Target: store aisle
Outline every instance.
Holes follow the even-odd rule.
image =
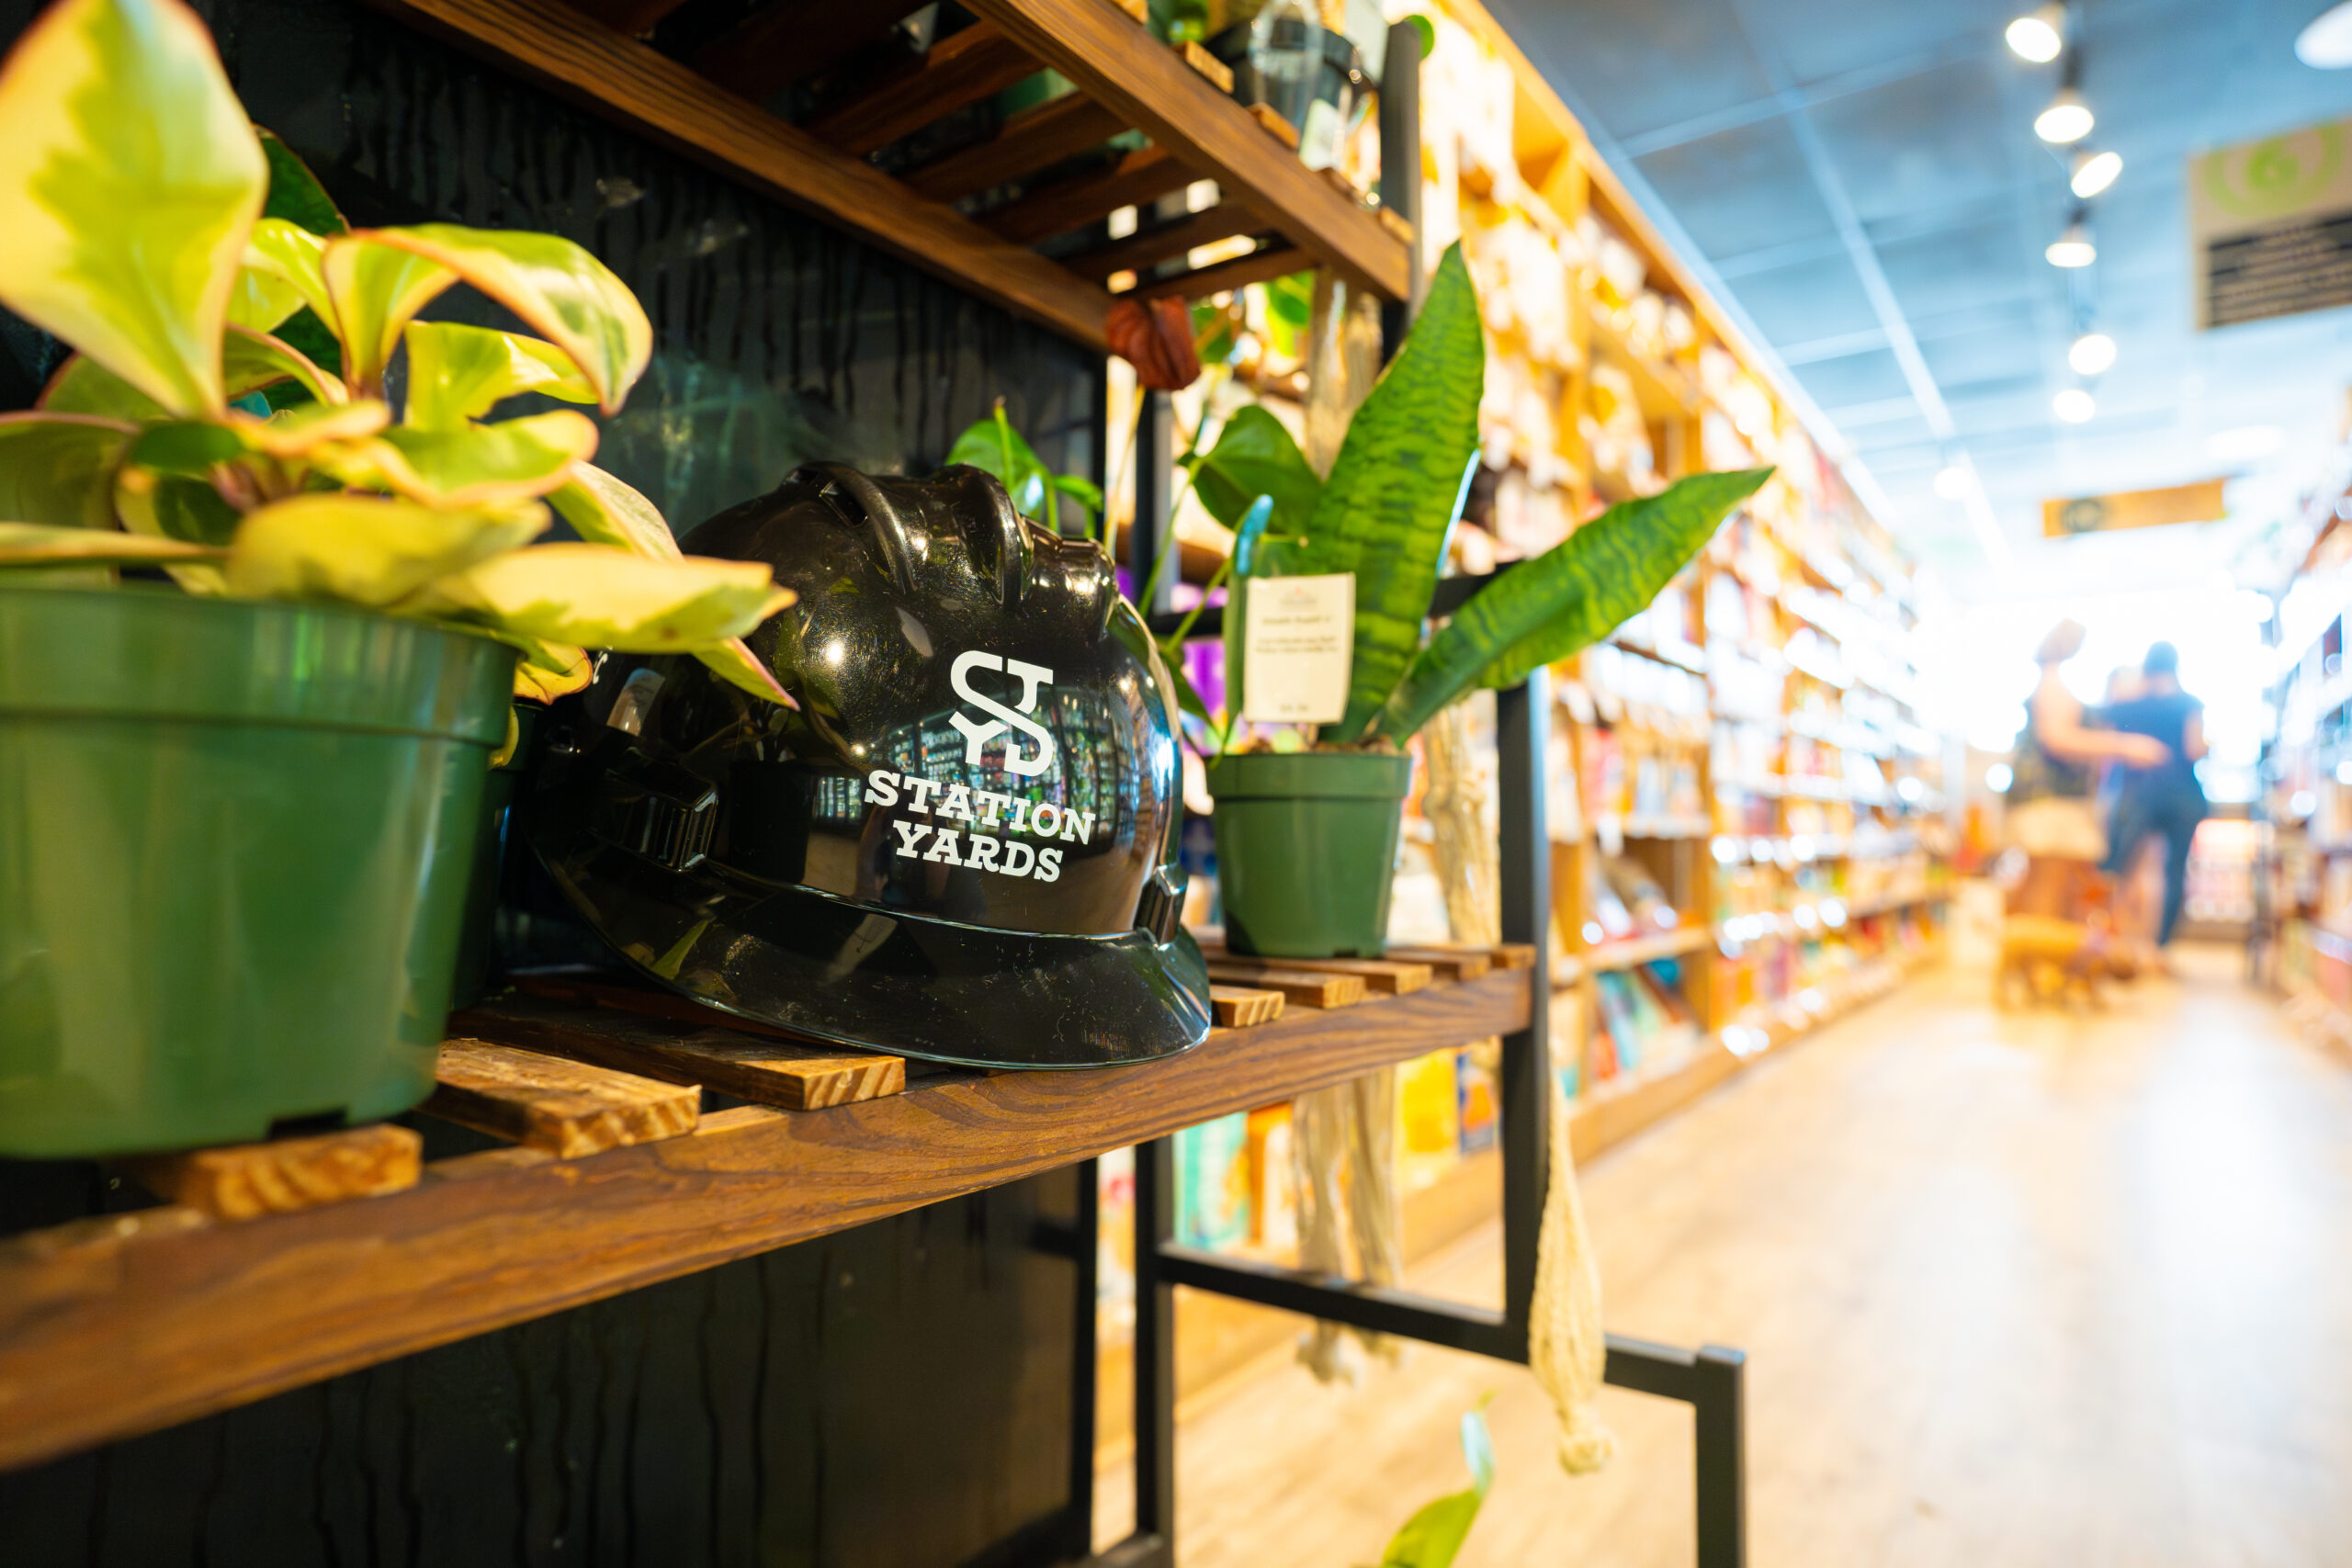
[[[1674,1342],[1718,1341],[1749,1350],[1751,1560],[1766,1568],[1841,1565],[2323,1565],[2352,1556],[2352,1066],[2293,1037],[2270,1001],[2237,984],[2233,953],[2189,953],[2184,979],[2124,989],[2098,1019],[1995,1013],[1975,974],[1935,974],[1791,1049],[1594,1165],[1586,1177],[1613,1329]],[[1270,1363],[1199,1400],[1182,1431],[1182,1562],[1189,1568],[1340,1568],[1375,1562],[1387,1533],[1423,1500],[1463,1484],[1454,1418],[1487,1391],[1501,1476],[1461,1564],[1680,1568],[1691,1561],[1689,1419],[1681,1407],[1611,1391],[1621,1457],[1601,1475],[1571,1483],[1553,1462],[1544,1400],[1522,1370],[1419,1348],[1353,1391],[1321,1390],[1296,1367]],[[1419,1287],[1491,1300],[1498,1264],[1491,1229],[1434,1261]]]

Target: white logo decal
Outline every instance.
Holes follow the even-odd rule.
[[[1054,761],[1056,742],[1049,732],[1024,716],[1034,711],[1039,685],[1054,682],[1051,670],[980,650],[969,650],[960,655],[951,668],[951,681],[957,694],[993,717],[978,721],[958,711],[950,721],[967,739],[966,762],[976,766],[983,762],[983,748],[1002,736],[1005,742],[1004,770],[1016,776],[1028,777],[1043,773]],[[1016,712],[971,686],[967,675],[975,668],[1003,671],[1023,682]],[[1040,748],[1034,757],[1023,756],[1017,741],[1006,732],[1009,726],[1031,737]]]

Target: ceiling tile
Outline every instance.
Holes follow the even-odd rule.
[[[1769,342],[1801,341],[1877,328],[1878,319],[1849,261],[1840,256],[1750,274],[1738,279],[1732,288],[1734,296]]]
[[[1875,88],[1830,100],[1807,111],[1860,218],[1867,221],[1985,199],[2008,190],[2013,168],[2003,129],[2006,118],[1994,62],[1980,59],[1955,62]]]
[[[1981,0],[1746,0],[1743,9],[1762,47],[1772,51],[1796,83],[1805,85],[1941,46],[1974,33],[1996,50],[2006,7],[1989,7]]]
[[[1599,118],[1613,137],[1620,140],[1772,95],[1736,18],[1731,0],[1587,0],[1570,7],[1549,0],[1494,0],[1488,8],[1534,64],[1568,97]]]
[[[1878,247],[1879,260],[1905,315],[1925,317],[1990,304],[2032,299],[2040,274],[2051,271],[2015,220],[2003,216]]]
[[[1643,157],[1635,164],[1702,250],[1712,257],[1733,256],[1809,240],[1834,239],[1836,225],[1809,176],[1799,144],[1783,120],[1776,118],[1712,135]]]
[[[1879,350],[1814,361],[1798,368],[1796,374],[1809,394],[1824,408],[1831,411],[1894,400],[1908,400],[1910,391],[1899,364],[1891,350]]]

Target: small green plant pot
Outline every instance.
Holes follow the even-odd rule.
[[[1410,757],[1347,751],[1231,754],[1208,766],[1208,788],[1214,799],[1218,876],[1227,944],[1234,952],[1269,957],[1377,956],[1384,951],[1403,804],[1410,785]]]
[[[138,587],[103,592],[0,587],[0,1156],[89,1156],[260,1139],[274,1130],[377,1119],[413,1106],[432,1091],[489,757],[503,739],[514,655],[488,639],[342,609],[202,600]]]

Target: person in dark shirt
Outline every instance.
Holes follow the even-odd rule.
[[[2177,677],[2177,652],[2169,642],[2152,645],[2143,662],[2144,686],[2140,694],[2109,705],[2104,714],[2112,730],[2155,739],[2168,750],[2165,761],[2151,766],[2121,765],[2106,870],[2121,877],[2143,843],[2152,836],[2160,838],[2164,847],[2165,894],[2156,941],[2159,948],[2170,942],[2183,908],[2187,866],[2196,829],[2207,811],[2207,803],[2193,765],[2207,750],[2202,730],[2202,704],[2183,690]]]

